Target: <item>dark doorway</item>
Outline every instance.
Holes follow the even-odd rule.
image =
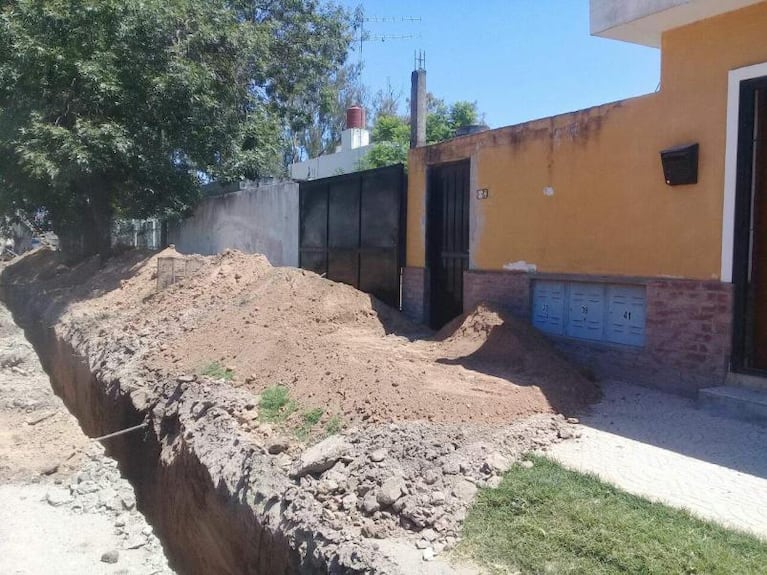
[[[430,271],[430,325],[436,329],[441,327],[446,323],[463,312],[463,272],[469,268],[469,209],[470,201],[469,182],[470,164],[468,160],[432,167],[429,173],[429,183],[427,205],[427,265]]]
[[[405,177],[403,164],[304,182],[299,185],[300,207],[300,236],[299,265],[335,281],[346,283],[375,296],[391,306],[399,308],[400,290],[400,270],[403,264],[404,241]]]
[[[735,285],[735,300],[733,368],[738,371],[754,371],[767,373],[767,77],[741,83],[736,200],[735,246],[733,277]]]

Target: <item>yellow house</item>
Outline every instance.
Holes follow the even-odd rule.
[[[411,150],[409,161],[406,263],[403,278],[403,309],[414,318],[438,326],[483,300],[498,303],[529,319],[569,355],[602,375],[628,378],[689,393],[734,378],[744,381],[767,373],[767,189],[767,151],[763,145],[767,122],[767,0],[591,0],[592,34],[661,48],[661,89],[655,93],[572,113],[474,134]]]

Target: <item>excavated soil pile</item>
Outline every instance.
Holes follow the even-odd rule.
[[[151,349],[146,364],[159,373],[200,377],[214,362],[232,374],[234,385],[244,386],[258,393],[273,385],[286,386],[303,409],[323,407],[325,420],[337,414],[345,422],[410,420],[503,423],[534,413],[574,411],[597,398],[597,388],[560,357],[534,330],[494,309],[483,307],[456,322],[432,340],[424,329],[407,321],[401,314],[362,292],[304,270],[272,267],[265,257],[230,251],[218,256],[202,258],[199,272],[160,292],[156,288],[156,257],[136,260],[136,254],[120,257],[84,287],[87,299],[70,309],[80,320],[91,319],[103,333],[122,333],[126,341],[137,338]],[[178,256],[171,248],[158,256]]]
[[[211,257],[194,257],[194,274],[158,291],[158,257],[184,258],[171,249],[158,254],[126,253],[101,267],[95,259],[70,268],[60,264],[53,253],[42,251],[27,256],[3,273],[5,296],[35,339],[55,386],[86,428],[100,434],[145,421],[147,432],[125,435],[114,449],[123,466],[139,478],[137,493],[180,571],[192,573],[455,573],[434,557],[455,546],[466,511],[479,487],[499,485],[501,474],[525,453],[577,435],[577,422],[551,412],[571,413],[598,396],[598,388],[565,361],[534,330],[499,311],[483,305],[434,335],[366,294],[303,270],[272,267],[264,257],[231,252]],[[258,395],[274,385],[285,385],[297,407],[288,421],[266,423]],[[320,407],[322,414],[307,436],[298,435],[307,413]],[[325,434],[330,435],[309,448],[306,444]]]

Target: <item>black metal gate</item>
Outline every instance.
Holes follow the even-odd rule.
[[[463,312],[463,272],[469,268],[469,181],[470,165],[469,160],[432,167],[430,171],[428,200],[427,231],[427,264],[430,269],[430,325],[437,329]]]
[[[389,305],[399,308],[400,290],[400,272],[404,259],[404,234],[405,184],[404,165],[398,165],[300,183],[300,267],[325,275],[329,279],[349,284],[361,290],[374,295]]]

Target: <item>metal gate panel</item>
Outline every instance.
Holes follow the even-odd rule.
[[[400,179],[397,173],[380,172],[372,174],[362,180],[361,209],[361,247],[366,248],[396,248],[400,239],[399,235],[400,215],[399,211],[390,208],[399,205],[401,193],[400,187]]]
[[[328,248],[359,249],[360,235],[360,195],[359,182],[354,180],[347,180],[328,184]]]
[[[399,293],[400,271],[404,261],[404,202],[405,189],[404,166],[397,165],[384,168],[300,183],[300,267],[324,274],[330,279],[346,283],[372,294],[392,306],[399,307]]]

